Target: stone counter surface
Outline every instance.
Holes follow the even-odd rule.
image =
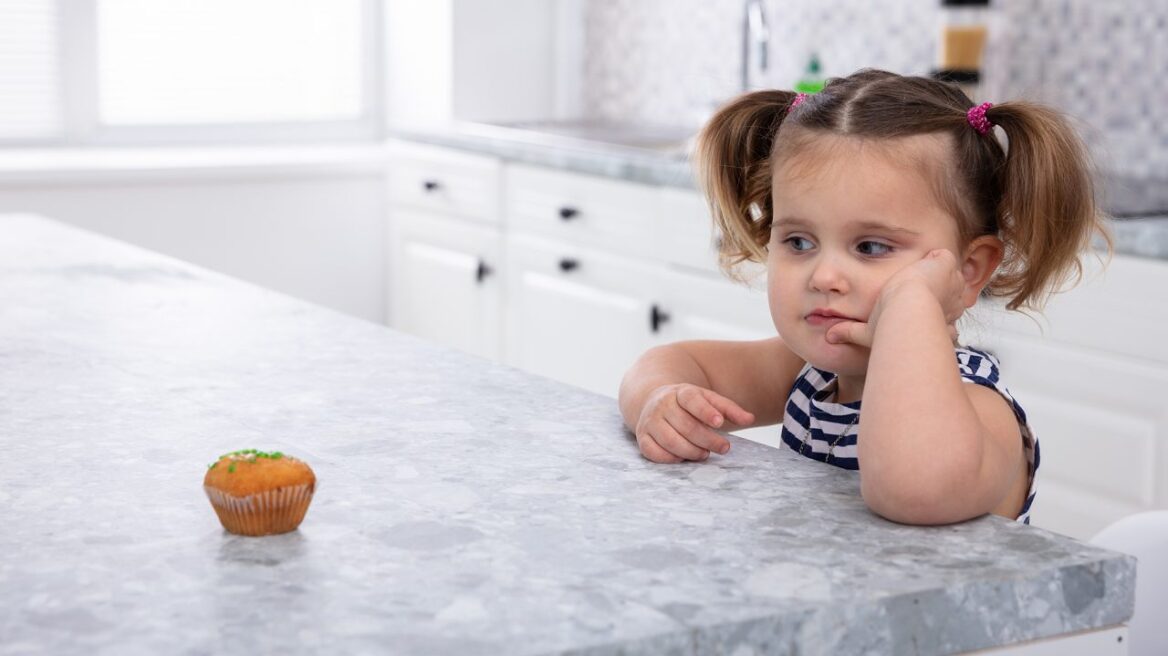
[[[1121,624],[1133,614],[1135,562],[1131,558],[994,516],[934,529],[902,526],[877,518],[862,505],[856,475],[734,437],[730,454],[700,464],[658,465],[642,460],[610,399],[438,347],[156,254],[37,217],[0,217],[0,654],[278,653],[899,654],[952,653]],[[308,460],[319,477],[317,495],[300,530],[281,536],[245,539],[223,532],[200,487],[205,468],[219,453],[240,448],[277,449]]]
[[[458,123],[449,126],[411,129],[398,128],[393,136],[400,139],[493,156],[503,160],[652,185],[696,189],[692,165],[684,151],[670,152],[606,147],[597,143],[590,148],[578,142],[558,141],[552,136],[541,140],[538,135],[516,138],[522,131],[493,129],[489,126]],[[1105,210],[1124,218],[1111,222],[1116,253],[1168,260],[1168,182],[1117,178],[1103,181],[1103,201]]]

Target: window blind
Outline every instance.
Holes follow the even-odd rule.
[[[63,131],[62,103],[60,89],[60,65],[57,4],[56,0],[1,0],[0,5],[0,140],[40,140],[58,137]]]

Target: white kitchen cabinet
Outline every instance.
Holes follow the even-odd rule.
[[[664,317],[654,302],[661,272],[652,265],[559,241],[529,235],[511,234],[507,240],[507,293],[508,304],[506,354],[508,363],[532,372],[615,397],[622,376],[635,359],[653,344],[654,316],[659,330]]]
[[[502,359],[502,297],[503,237],[500,206],[502,165],[497,159],[395,140],[388,145],[387,177],[389,254],[388,323],[393,327],[445,345],[496,360]]]
[[[408,207],[433,211],[467,221],[496,225],[501,224],[501,209],[500,205],[502,164],[493,158],[428,146],[395,141],[388,145],[387,186],[391,207]]]
[[[655,187],[524,165],[508,165],[506,172],[505,208],[508,226],[511,231],[540,235],[574,244],[589,246],[646,260],[661,260],[661,250],[656,242],[660,199]]]
[[[754,288],[728,281],[717,269],[706,204],[697,192],[653,187],[513,164],[507,167],[504,205],[508,230],[506,353],[509,364],[615,397],[622,377],[636,358],[652,346],[690,339],[760,339],[774,335],[759,267],[748,270],[756,276]],[[738,431],[742,436],[774,446],[778,444],[776,427]]]
[[[392,251],[396,269],[391,296],[397,328],[433,341],[494,360],[501,359],[501,332],[502,282],[498,279],[502,262],[502,237],[497,228],[476,225],[418,210],[399,210],[396,214],[396,236]]]
[[[705,197],[697,192],[674,188],[661,188],[659,195],[661,209],[656,230],[657,240],[660,245],[659,252],[666,261],[676,265],[718,274],[718,261],[715,248],[717,236]]]
[[[1001,359],[1003,378],[1028,413],[1028,419],[1040,440],[1042,458],[1033,524],[1086,540],[1109,524],[1131,513],[1168,507],[1168,342],[1162,338],[1168,315],[1163,289],[1168,288],[1168,262],[1116,255],[1105,269],[1090,259],[1083,284],[1052,298],[1043,314],[1033,320],[987,304],[962,331],[966,342],[987,348]]]
[[[671,269],[666,272],[658,296],[661,305],[671,318],[658,338],[668,342],[693,339],[742,340],[762,339],[775,336],[776,332],[771,320],[763,280],[750,286],[730,281],[719,274],[693,273]]]
[[[502,165],[492,159],[424,147],[398,159],[391,169],[391,206],[396,220],[394,304],[401,328],[550,377],[614,397],[628,365],[651,346],[689,339],[760,339],[776,334],[767,309],[764,267],[749,264],[743,273],[754,282],[748,286],[728,281],[717,269],[712,228],[704,199],[695,191],[647,186],[524,165]],[[1053,299],[1037,322],[983,302],[961,329],[964,341],[1000,355],[1004,379],[1026,409],[1043,446],[1038,495],[1033,517],[1036,525],[1086,540],[1108,523],[1138,511],[1168,508],[1168,349],[1162,334],[1168,318],[1163,290],[1168,288],[1168,263],[1117,255],[1104,272],[1089,263],[1086,283]],[[763,444],[780,445],[777,425],[735,432]],[[475,280],[480,261],[489,266],[494,257],[496,276],[481,285]],[[444,193],[424,189],[429,180],[437,180]]]

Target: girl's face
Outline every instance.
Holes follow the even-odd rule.
[[[943,162],[945,142],[934,136],[917,136],[872,144],[851,137],[823,136],[776,168],[773,180],[774,217],[768,251],[768,294],[773,323],[789,348],[814,366],[844,376],[862,376],[866,371],[870,349],[848,344],[831,344],[824,339],[828,328],[846,319],[866,322],[885,283],[898,271],[921,259],[932,249],[946,248],[961,260],[956,219],[938,204],[921,166],[912,162]],[[897,148],[897,157],[890,157],[888,148]]]

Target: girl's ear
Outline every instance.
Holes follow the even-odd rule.
[[[970,308],[975,304],[981,291],[989,281],[1003,259],[1004,251],[1004,246],[1001,240],[995,236],[988,235],[975,238],[966,249],[961,265],[961,272],[965,285],[962,295],[963,307]]]

